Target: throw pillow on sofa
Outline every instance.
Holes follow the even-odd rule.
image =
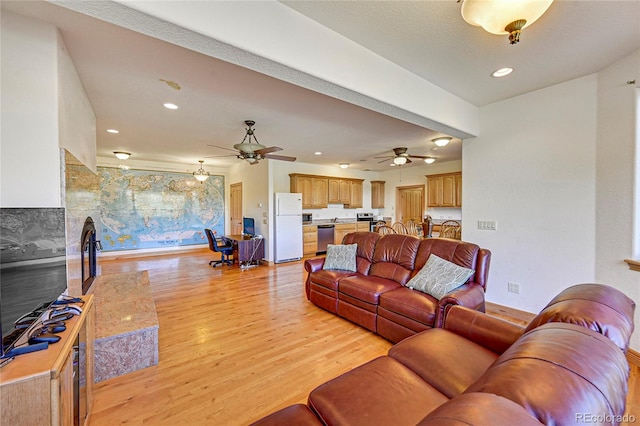
[[[433,254],[431,254],[423,268],[406,284],[407,287],[429,294],[439,300],[452,290],[464,284],[475,271],[474,270],[462,267],[439,257]]]
[[[338,245],[328,244],[325,262],[324,261],[323,269],[328,270],[341,270],[355,272],[356,270],[356,258],[357,244]]]

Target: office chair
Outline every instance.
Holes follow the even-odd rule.
[[[230,265],[232,264],[232,260],[230,260],[233,250],[233,246],[232,242],[222,237],[222,241],[224,242],[224,245],[219,245],[217,240],[214,235],[211,229],[205,229],[205,233],[207,237],[209,243],[209,247],[211,251],[218,252],[222,255],[220,260],[213,260],[208,263],[214,267],[224,263]]]

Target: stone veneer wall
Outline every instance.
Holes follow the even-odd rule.
[[[67,151],[63,149],[62,154],[64,158],[64,169],[62,173],[62,183],[63,205],[66,209],[66,242],[67,264],[67,276],[68,294],[73,295],[80,295],[82,290],[81,275],[80,240],[81,234],[85,220],[88,216],[92,217],[96,225],[97,239],[100,240],[100,198],[99,177]],[[98,261],[98,276],[100,266]]]

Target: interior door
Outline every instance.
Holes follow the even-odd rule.
[[[238,235],[242,234],[243,227],[242,220],[243,216],[242,209],[242,182],[230,185],[230,221],[231,235]]]
[[[397,215],[395,220],[404,223],[412,219],[416,224],[422,222],[422,217],[424,210],[424,202],[425,192],[424,185],[416,185],[418,186],[397,187],[396,207]]]

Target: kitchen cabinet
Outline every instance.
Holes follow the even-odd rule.
[[[434,175],[427,175],[428,194],[427,199],[427,207],[461,207],[461,198],[462,176],[460,172],[453,173]]]
[[[343,239],[346,234],[351,233],[356,231],[356,223],[344,223],[342,224],[336,224],[334,230],[334,244],[342,244]]]
[[[350,202],[344,206],[350,208],[363,208],[363,180],[350,180]]]
[[[326,177],[316,176],[311,175],[291,174],[290,177],[290,192],[302,194],[302,208],[326,208],[328,204],[328,181]]]
[[[361,232],[369,232],[370,230],[370,223],[372,222],[364,221],[359,221],[361,222],[356,222],[356,231]]]
[[[315,255],[317,251],[317,225],[303,225],[303,255]]]
[[[93,296],[82,296],[85,301],[80,315],[66,321],[66,330],[58,334],[62,339],[44,350],[20,355],[0,369],[0,414],[3,424],[20,425],[86,425],[88,419],[87,414],[91,412],[92,400],[94,345],[94,314]],[[76,412],[79,417],[75,423]],[[77,364],[78,372],[74,371]]]
[[[385,196],[385,181],[371,181],[371,208],[384,208]]]
[[[350,180],[341,178],[330,177],[328,180],[328,202],[332,204],[349,204],[351,201],[351,197],[350,193],[351,189],[350,184]]]
[[[329,203],[334,204],[344,204],[346,208],[359,208],[363,206],[363,190],[362,185],[363,179],[357,179],[301,174],[290,174],[290,191],[295,192],[302,193],[303,208],[326,208]]]

